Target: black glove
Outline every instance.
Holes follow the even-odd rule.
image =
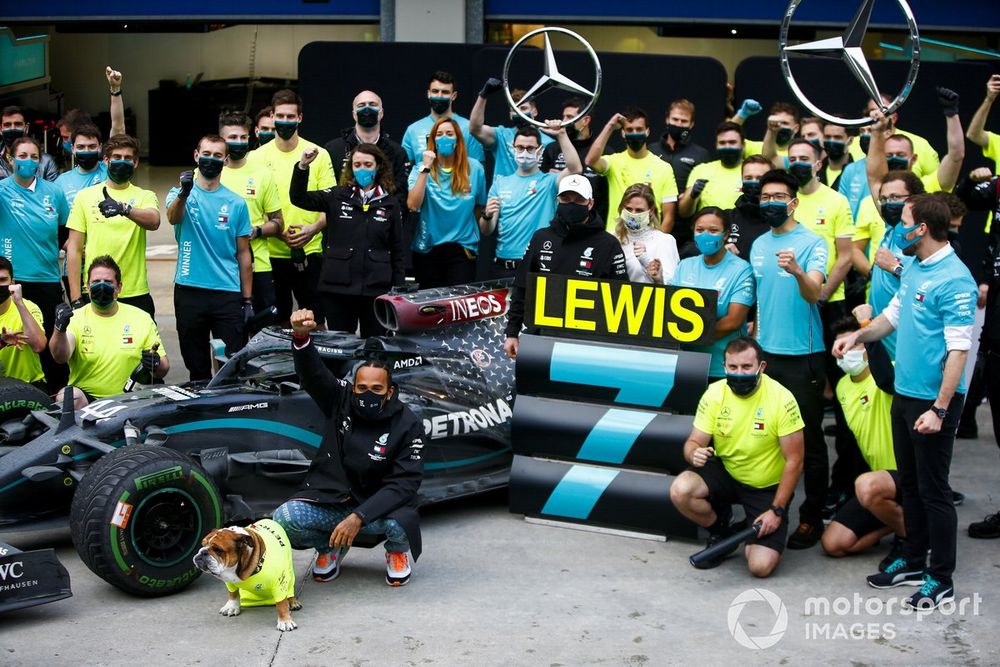
[[[938,100],[946,117],[956,116],[959,112],[959,94],[950,89],[942,87],[937,87]]]
[[[244,325],[248,323],[253,319],[254,315],[254,311],[252,303],[252,300],[246,298],[243,302],[242,309]]]
[[[127,217],[131,211],[132,207],[128,204],[124,202],[120,202],[110,197],[105,186],[103,192],[105,199],[97,205],[104,218],[109,218],[121,215]]]
[[[154,374],[160,363],[160,356],[156,351],[151,349],[152,350],[143,350],[141,356],[141,363],[143,368],[152,374]]]
[[[502,88],[503,84],[501,80],[491,76],[485,83],[478,96],[485,98]]]
[[[82,294],[77,300],[72,301],[71,305],[74,310],[82,307],[90,303],[90,299],[88,294]]]
[[[194,181],[194,172],[191,170],[180,173],[180,196],[187,197],[190,193],[193,187]]]
[[[54,315],[54,328],[60,332],[64,332],[67,330],[69,322],[73,314],[73,308],[71,305],[64,303],[59,303],[56,307]]]
[[[692,199],[697,199],[701,194],[708,183],[708,179],[697,179],[693,185],[691,189],[691,195]]]

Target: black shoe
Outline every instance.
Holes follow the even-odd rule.
[[[878,568],[880,572],[884,573],[890,565],[902,556],[903,548],[903,540],[899,537],[895,535],[890,550],[885,558],[880,561]]]
[[[802,521],[794,534],[790,536],[787,542],[787,548],[795,550],[807,549],[812,547],[820,540],[823,530],[822,523],[812,524]]]
[[[993,539],[1000,538],[1000,512],[985,516],[983,521],[971,523],[969,526],[968,531],[970,537],[980,539]]]
[[[952,501],[954,506],[956,507],[960,506],[964,503],[965,499],[965,494],[956,491],[952,491]]]
[[[705,549],[712,547],[727,538],[746,527],[746,520],[729,525],[728,520],[719,528],[711,531],[705,545]],[[715,558],[702,561],[693,566],[699,569],[712,569],[720,565],[739,548],[740,544],[736,544],[729,550],[720,554]]]
[[[900,557],[887,566],[885,570],[867,577],[867,582],[872,588],[885,589],[903,585],[913,585],[918,586],[922,584],[924,578],[923,563],[908,563],[904,558]]]
[[[956,431],[955,437],[958,439],[978,439],[978,429],[976,424],[966,426],[960,424]]]
[[[831,521],[839,510],[851,498],[847,492],[839,492],[831,490],[828,494],[821,515],[824,522]]]
[[[938,581],[929,575],[924,575],[921,588],[915,593],[903,602],[903,606],[916,610],[928,611],[934,609],[943,603],[954,599],[954,590],[951,584]]]

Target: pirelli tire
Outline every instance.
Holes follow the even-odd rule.
[[[19,419],[24,417],[34,410],[47,410],[53,405],[53,401],[45,392],[30,384],[13,378],[0,377],[0,423],[6,422],[13,419]]]
[[[73,498],[70,515],[72,539],[81,558],[90,570],[115,587],[137,596],[152,597],[170,594],[183,589],[201,574],[191,561],[204,535],[221,525],[223,517],[220,495],[212,479],[191,459],[175,450],[155,445],[132,445],[123,447],[102,457],[85,476]]]

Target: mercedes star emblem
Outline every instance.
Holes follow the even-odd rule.
[[[573,118],[561,121],[561,125],[565,127],[574,123],[589,113],[596,102],[601,88],[602,70],[597,54],[589,43],[577,33],[561,27],[545,27],[530,32],[517,41],[508,53],[503,68],[503,80],[504,92],[508,103],[513,111],[526,121],[538,127],[546,127],[546,123],[533,119],[519,109],[518,105],[536,98],[548,90],[556,88],[590,99],[585,107]],[[513,100],[509,78],[509,69],[515,54],[526,41],[540,34],[544,35],[544,69],[542,75],[518,103]],[[559,72],[548,33],[559,33],[567,35],[581,43],[590,56],[595,70],[595,79],[592,89],[586,88]]]
[[[825,112],[810,101],[797,84],[791,71],[789,52],[842,59],[869,97],[874,100],[885,115],[890,115],[900,108],[910,93],[916,80],[919,67],[920,43],[918,30],[913,13],[905,0],[896,0],[906,19],[911,42],[912,60],[905,84],[899,93],[887,107],[883,102],[882,94],[871,71],[862,48],[864,37],[868,29],[875,0],[864,0],[843,35],[796,45],[788,45],[789,28],[794,12],[803,0],[790,0],[781,27],[779,42],[781,69],[787,83],[801,103],[817,116],[829,122],[848,127],[859,127],[873,123],[871,117],[853,118],[841,118]]]

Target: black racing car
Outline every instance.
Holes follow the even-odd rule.
[[[319,445],[325,418],[296,381],[288,331],[269,328],[256,335],[242,351],[225,360],[211,382],[154,386],[94,402],[74,413],[70,408],[23,409],[28,414],[0,423],[0,531],[24,531],[69,521],[74,543],[83,561],[104,580],[128,592],[145,596],[166,594],[183,588],[200,574],[191,559],[202,537],[212,528],[266,517],[298,488]],[[361,359],[376,357],[390,362],[400,399],[422,418],[428,441],[423,453],[425,477],[419,493],[423,504],[464,496],[507,485],[511,461],[510,424],[514,386],[513,363],[502,352],[508,288],[505,281],[382,296],[375,310],[394,335],[363,340],[341,332],[318,332],[313,339],[324,362],[337,376],[348,377]],[[4,395],[0,386],[0,420]]]

